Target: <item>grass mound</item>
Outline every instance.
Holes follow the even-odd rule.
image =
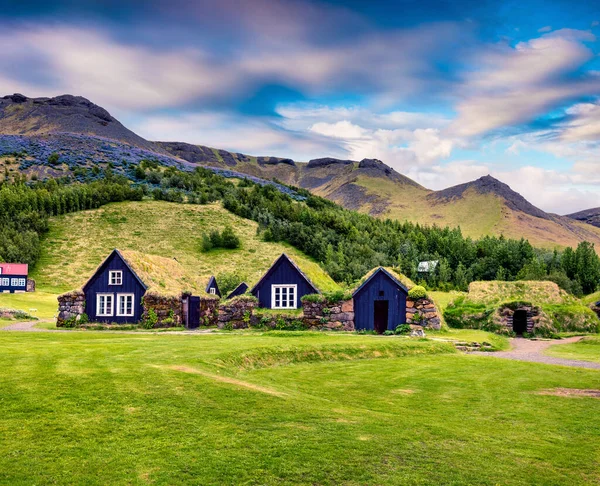
[[[257,348],[243,352],[227,353],[215,359],[215,365],[229,369],[233,368],[240,371],[325,361],[337,361],[382,358],[394,358],[421,355],[451,353],[456,352],[454,346],[448,343],[425,341],[415,341],[407,339],[394,338],[386,339],[381,338],[374,342],[360,344],[356,343],[340,344],[310,345],[304,344],[289,346],[273,346]]]
[[[468,294],[457,298],[447,306],[444,312],[445,320],[450,327],[465,329],[478,329],[510,335],[511,331],[502,322],[502,311],[506,308],[513,310],[523,306],[532,307],[538,309],[538,314],[534,319],[534,333],[541,336],[552,337],[561,332],[579,332],[594,333],[600,331],[600,322],[595,313],[580,300],[562,290],[554,282],[538,281],[526,281],[510,282],[493,281],[489,282],[474,282],[470,284]]]

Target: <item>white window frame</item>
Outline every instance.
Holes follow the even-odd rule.
[[[19,279],[18,280],[18,285],[19,287],[23,287],[26,286],[26,279],[21,278]]]
[[[97,293],[96,296],[96,317],[113,317],[115,308],[114,304],[115,302],[114,294],[110,293]],[[101,306],[100,303],[102,297],[110,298],[111,304],[111,313],[103,312],[105,313],[100,313]],[[105,310],[107,305],[105,300]]]
[[[272,292],[271,301],[271,309],[297,309],[297,284],[273,284],[271,288]],[[282,305],[283,301],[281,298],[283,294],[281,290],[286,289],[286,306]],[[280,290],[280,300],[279,305],[276,305],[276,290]],[[293,291],[293,301],[289,297],[291,288]],[[292,304],[290,307],[290,299]]]
[[[109,275],[108,284],[112,286],[118,286],[122,285],[123,279],[123,272],[120,270],[111,270],[110,272],[109,270]],[[114,284],[113,281],[113,277],[115,277],[114,280]]]
[[[10,286],[13,287],[17,287],[18,285],[18,283],[19,279],[17,278],[11,278],[11,281]]]
[[[10,278],[4,277],[1,279],[0,285],[4,287],[9,287],[10,285]]]
[[[216,295],[216,289],[214,287],[210,287],[212,288],[209,288],[209,294]]]
[[[133,317],[135,314],[135,294],[131,293],[119,293],[116,297],[116,316],[121,317]],[[121,313],[120,308],[121,310],[121,297],[131,297],[131,313],[124,312],[126,313]]]

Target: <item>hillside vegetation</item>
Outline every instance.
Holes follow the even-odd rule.
[[[60,292],[79,287],[87,280],[102,260],[115,248],[134,251],[177,260],[189,273],[207,281],[210,276],[234,272],[249,283],[255,282],[282,252],[303,262],[303,266],[312,269],[310,276],[317,285],[324,290],[336,290],[338,287],[319,266],[299,251],[284,243],[263,241],[257,235],[257,224],[252,221],[238,217],[222,208],[219,204],[197,205],[186,205],[161,201],[146,201],[109,204],[99,209],[79,212],[50,218],[49,231],[41,240],[41,258],[31,274],[36,280],[39,288]],[[242,241],[242,248],[234,250],[213,250],[207,253],[201,251],[202,235],[216,229],[220,230],[227,225],[231,226]]]

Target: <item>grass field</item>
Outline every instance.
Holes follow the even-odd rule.
[[[556,357],[568,359],[581,360],[587,361],[600,362],[600,336],[589,336],[584,338],[576,343],[552,346],[546,350],[546,354]]]
[[[288,244],[263,242],[256,234],[257,223],[234,216],[217,204],[203,206],[178,204],[158,201],[113,203],[96,210],[85,211],[52,218],[49,233],[44,236],[40,261],[33,270],[32,277],[36,280],[38,288],[55,293],[71,290],[84,284],[104,258],[115,248],[133,250],[154,255],[177,259],[180,264],[196,275],[207,279],[222,272],[237,271],[248,283],[255,282],[281,253],[285,252],[309,269],[309,275],[322,290],[335,290],[337,286],[316,263]],[[215,250],[203,254],[200,250],[201,235],[215,229],[222,230],[225,225],[231,225],[242,241],[242,248],[235,250]]]
[[[599,388],[599,372],[457,354],[450,345],[398,338],[310,333],[224,334],[193,336],[77,332],[69,333],[0,333],[0,409],[0,484],[305,484],[309,485],[418,484],[598,484],[600,476],[600,399],[541,395],[537,393],[554,387]]]
[[[0,308],[6,308],[20,310],[42,319],[52,318],[57,312],[58,302],[57,304],[56,294],[42,291],[37,291],[34,293],[18,293],[14,294],[4,293],[0,293]],[[31,310],[36,308],[36,311]]]

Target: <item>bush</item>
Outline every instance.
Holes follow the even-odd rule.
[[[411,328],[410,325],[406,324],[400,324],[395,328],[394,333],[398,335],[405,334],[407,334],[411,332]]]
[[[308,295],[304,295],[301,299],[302,302],[317,303],[321,303],[325,301],[327,299],[321,294],[306,294]]]
[[[213,249],[221,248],[228,249],[238,249],[241,245],[240,238],[236,235],[231,227],[227,225],[221,233],[217,230],[210,231],[210,234],[202,234],[201,251],[207,252]]]
[[[48,163],[53,166],[55,166],[59,164],[60,158],[58,153],[54,152],[48,158]]]
[[[143,320],[142,321],[141,326],[146,329],[151,329],[155,327],[158,322],[158,317],[156,313],[153,309],[149,309],[146,314]]]
[[[427,293],[425,288],[423,286],[417,285],[409,290],[408,295],[408,297],[414,300],[425,298],[427,297]]]
[[[240,247],[241,243],[239,237],[235,234],[233,230],[230,226],[226,226],[221,235],[221,247],[228,249],[236,249]]]
[[[391,330],[387,330],[383,332],[383,335],[386,336],[391,336],[395,334],[395,332]]]

